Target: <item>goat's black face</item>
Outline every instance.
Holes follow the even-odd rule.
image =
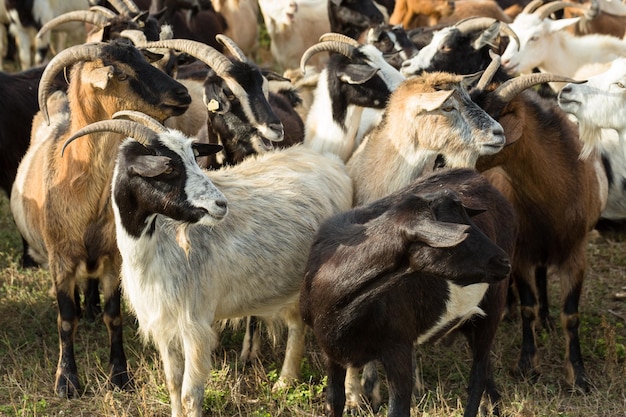
[[[437,247],[431,243],[425,243],[418,240],[410,255],[410,263],[415,270],[427,272],[443,277],[458,285],[463,286],[479,283],[494,283],[507,277],[511,268],[507,254],[493,242],[473,223],[470,216],[477,215],[482,211],[464,207],[456,196],[446,193],[434,196],[431,205],[431,209],[435,220],[445,227],[446,223],[458,225],[467,225],[466,236],[460,243],[449,247]]]
[[[186,111],[191,102],[191,97],[184,86],[160,70],[151,65],[146,59],[143,54],[128,41],[124,39],[120,39],[103,48],[102,59],[105,65],[114,65],[119,73],[125,78],[119,80],[127,80],[130,84],[132,92],[139,98],[149,105],[156,107],[162,112],[161,119],[182,114]]]

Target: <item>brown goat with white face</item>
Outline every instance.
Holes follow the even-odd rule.
[[[49,266],[55,289],[59,312],[58,321],[60,352],[54,391],[61,397],[70,397],[80,394],[80,385],[74,355],[74,337],[77,326],[79,307],[74,300],[78,284],[87,278],[99,277],[104,299],[104,321],[108,329],[111,348],[110,362],[111,382],[122,389],[129,382],[122,342],[119,276],[121,260],[117,247],[110,197],[111,180],[118,147],[124,136],[117,134],[105,141],[96,133],[62,154],[62,145],[71,133],[92,122],[109,118],[117,111],[130,108],[145,112],[162,121],[168,117],[183,113],[190,103],[190,96],[182,85],[151,65],[140,51],[126,40],[107,43],[86,44],[67,49],[54,58],[43,73],[39,91],[40,114],[35,118],[31,146],[18,170],[18,175],[11,197],[11,206],[18,229],[28,241],[34,259]],[[68,65],[72,65],[67,99],[47,101],[51,78]],[[41,115],[55,124],[47,126],[41,120]],[[48,109],[54,110],[49,118]]]
[[[423,173],[431,170],[439,153],[445,155],[447,166],[456,168],[473,167],[480,155],[488,155],[498,152],[505,142],[502,126],[470,100],[464,86],[474,78],[442,73],[430,73],[404,81],[390,97],[382,122],[368,135],[347,163],[348,170],[354,182],[355,192],[355,204],[361,204],[384,196],[411,182]],[[378,166],[385,169],[371,169]]]

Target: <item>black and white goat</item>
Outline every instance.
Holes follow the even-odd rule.
[[[337,52],[331,56],[325,68],[320,74],[315,92],[314,99],[305,121],[305,144],[322,152],[332,152],[347,161],[359,144],[364,134],[378,123],[391,92],[404,80],[404,76],[384,59],[382,52],[372,45],[361,45],[353,39],[337,34],[326,34],[320,38],[320,43],[314,45],[303,54],[301,61],[301,71],[305,71],[306,62],[315,54],[326,51]]]
[[[269,317],[286,309],[293,312],[287,349],[303,349],[304,326],[299,313],[299,296],[307,255],[318,227],[326,218],[350,208],[352,203],[351,181],[342,162],[332,155],[328,157],[300,145],[251,157],[234,166],[212,171],[202,171],[195,160],[205,145],[196,144],[177,130],[163,130],[158,133],[132,121],[115,120],[96,123],[76,133],[73,138],[102,130],[113,130],[131,136],[121,145],[113,180],[112,192],[118,244],[123,258],[122,275],[124,293],[137,317],[141,333],[157,345],[162,358],[172,405],[172,416],[201,416],[204,388],[212,363],[212,350],[219,341],[213,326],[215,320],[252,315]],[[300,362],[284,365],[280,378],[296,378]]]
[[[304,322],[312,327],[318,343],[325,353],[328,378],[326,401],[327,416],[342,417],[345,403],[344,382],[347,366],[362,366],[373,360],[382,361],[389,385],[389,417],[409,416],[413,383],[412,352],[414,343],[434,342],[448,334],[475,315],[486,315],[484,297],[490,285],[505,279],[510,271],[509,257],[513,255],[516,227],[513,208],[488,181],[474,170],[460,169],[437,173],[378,200],[333,217],[322,224],[311,249],[301,293],[301,309]],[[475,386],[471,377],[469,389],[482,394],[483,387]],[[470,400],[466,412],[479,405]],[[487,391],[490,396],[497,393],[489,387]]]

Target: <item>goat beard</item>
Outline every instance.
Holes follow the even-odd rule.
[[[188,229],[189,223],[182,223],[177,227],[176,236],[176,241],[179,246],[184,252],[187,259],[191,248],[188,236]]]

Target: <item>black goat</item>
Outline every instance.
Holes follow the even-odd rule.
[[[342,416],[345,401],[344,382],[347,366],[361,366],[373,360],[381,360],[389,382],[389,416],[409,416],[412,390],[412,351],[414,343],[433,342],[450,333],[459,326],[465,332],[468,319],[473,316],[493,313],[493,302],[483,303],[483,298],[491,284],[505,279],[510,271],[509,258],[513,253],[516,232],[515,217],[512,207],[490,183],[474,170],[458,169],[435,173],[375,202],[332,217],[321,225],[311,249],[301,292],[301,313],[306,324],[310,325],[327,358],[328,385],[326,408],[328,416]],[[481,358],[481,364],[474,363],[469,385],[470,397],[465,411],[475,416],[482,393],[486,391],[494,403],[498,400],[489,365],[490,346],[482,346],[485,351],[475,351],[474,355]],[[470,337],[470,343],[478,347],[482,343]]]
[[[385,23],[384,17],[379,8],[375,5],[373,0],[328,0],[328,13],[330,25],[330,31],[336,33],[341,33],[356,40],[364,31],[373,26]]]

